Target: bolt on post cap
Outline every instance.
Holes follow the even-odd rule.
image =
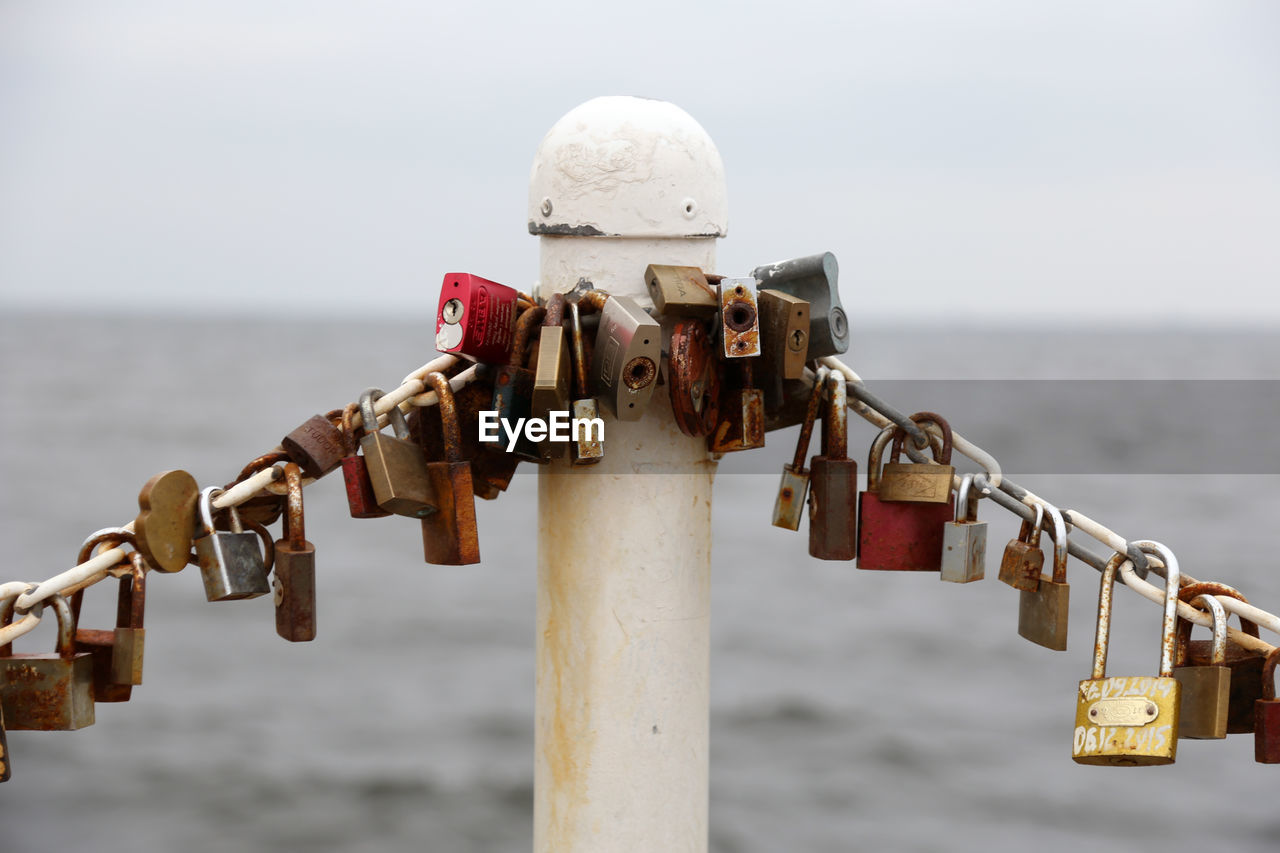
[[[531,174],[528,211],[529,232],[536,235],[625,237],[633,238],[720,237],[727,233],[727,199],[724,169],[720,154],[707,132],[687,113],[669,102],[626,96],[609,96],[592,99],[571,110],[550,129],[537,149]]]

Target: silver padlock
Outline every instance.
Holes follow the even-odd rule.
[[[235,507],[229,508],[231,532],[215,531],[212,515],[212,500],[223,490],[210,486],[201,491],[198,504],[200,517],[207,533],[194,541],[196,556],[204,584],[207,600],[211,602],[254,598],[271,592],[257,534],[243,531]]]
[[[941,580],[956,583],[966,583],[983,579],[984,575],[987,534],[987,523],[977,521],[978,496],[974,495],[973,474],[966,474],[963,478],[957,495],[955,520],[946,523],[944,528],[941,573]]]
[[[591,361],[591,379],[595,395],[618,420],[633,421],[640,419],[652,396],[656,384],[658,365],[661,359],[661,326],[631,299],[615,295],[608,298],[602,309]]]
[[[783,291],[810,302],[810,329],[806,361],[844,353],[849,348],[849,334],[848,321],[841,305],[838,287],[838,266],[834,255],[828,252],[764,265],[753,270],[752,275],[760,283],[760,287]]]

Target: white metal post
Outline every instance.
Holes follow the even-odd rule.
[[[604,461],[576,469],[565,460],[539,470],[539,512],[534,850],[540,853],[610,853],[614,851],[706,851],[708,842],[708,790],[711,497],[715,468],[703,439],[684,436],[673,423],[666,386],[659,386],[643,419],[624,423],[606,417]],[[652,263],[715,267],[715,239],[726,232],[726,203],[722,162],[709,136],[690,116],[669,103],[636,98],[596,98],[567,113],[547,134],[536,156],[530,185],[529,228],[541,236],[540,293],[567,291],[584,277],[600,288],[650,305],[642,273]]]

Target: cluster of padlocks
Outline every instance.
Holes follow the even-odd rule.
[[[222,489],[199,486],[187,471],[165,471],[144,484],[132,528],[108,528],[92,534],[80,548],[79,565],[105,547],[132,546],[118,568],[118,625],[110,630],[83,630],[77,625],[84,589],[47,598],[59,626],[54,654],[18,654],[0,647],[0,782],[9,775],[3,728],[72,730],[94,723],[94,702],[125,702],[142,677],[144,590],[148,570],[170,573],[197,564],[209,601],[241,600],[274,593],[277,633],[293,643],[316,636],[315,548],[305,537],[303,484],[341,468],[352,518],[400,515],[421,521],[426,563],[461,566],[480,561],[474,499],[493,499],[507,487],[519,462],[593,464],[606,452],[602,434],[583,428],[564,444],[513,433],[511,442],[482,442],[479,427],[482,411],[510,424],[570,412],[574,420],[594,422],[604,410],[622,422],[640,419],[660,386],[666,386],[674,422],[683,434],[704,438],[712,455],[763,447],[765,432],[800,424],[794,460],[784,467],[772,523],[796,531],[808,506],[810,555],[871,570],[937,572],[943,581],[966,583],[984,578],[987,525],[977,519],[981,489],[970,474],[953,491],[952,430],[944,416],[924,411],[886,426],[870,445],[867,490],[857,490],[857,463],[847,455],[847,379],[818,362],[848,349],[848,326],[838,298],[835,258],[827,253],[760,267],[745,277],[721,277],[693,267],[653,265],[644,272],[654,317],[633,300],[596,289],[587,282],[540,303],[512,288],[469,274],[446,274],[438,302],[436,348],[463,359],[421,378],[436,404],[390,408],[384,416],[394,435],[379,431],[379,388],[369,388],[344,408],[311,417]],[[1166,567],[1166,600],[1159,676],[1105,677],[1112,585],[1128,556],[1117,552],[1102,575],[1093,675],[1080,683],[1073,758],[1090,764],[1156,764],[1173,762],[1178,738],[1223,738],[1229,733],[1254,732],[1258,762],[1280,763],[1280,703],[1275,696],[1274,671],[1280,648],[1266,656],[1227,639],[1226,612],[1215,596],[1243,597],[1223,584],[1181,584],[1176,559],[1160,543],[1139,542]],[[1067,649],[1067,523],[1057,508],[1037,502],[1035,516],[1004,549],[998,578],[1020,592],[1019,635],[1051,650]],[[268,469],[284,483],[283,495],[262,489],[237,505],[214,509],[219,495]],[[1190,641],[1191,623],[1176,617],[1178,600],[1213,614],[1213,640]],[[1046,574],[1040,533],[1047,529],[1054,545],[1051,571]],[[13,596],[0,605],[0,627],[17,617]],[[933,460],[901,461],[902,453],[923,460],[913,445],[932,448]],[[812,432],[821,423],[820,453],[809,459]],[[265,527],[283,517],[281,537],[274,540]]]

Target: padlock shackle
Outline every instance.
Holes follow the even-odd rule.
[[[206,535],[211,535],[216,531],[212,515],[212,500],[225,491],[217,486],[209,486],[201,490],[197,504],[199,509],[200,520],[206,531]],[[243,529],[236,506],[227,507],[231,532],[236,533],[242,533]]]
[[[1067,537],[1067,526],[1063,514],[1057,507],[1045,504],[1044,511],[1048,513],[1053,522],[1054,561],[1052,574],[1053,584],[1064,584],[1067,580],[1067,568],[1069,555]]]
[[[354,416],[360,409],[359,403],[351,402],[346,405],[342,411],[340,429],[345,457],[357,456],[357,444],[353,422]]]
[[[1211,666],[1226,666],[1227,615],[1225,609],[1215,596],[1207,594],[1200,594],[1186,602],[1194,606],[1197,602],[1204,602],[1204,608],[1211,613],[1213,621],[1213,639],[1211,649]],[[1186,666],[1188,647],[1192,624],[1189,620],[1180,620],[1175,655],[1175,666]]]
[[[304,505],[301,468],[295,463],[289,462],[284,467],[284,478],[287,490],[287,500],[284,527],[284,533],[291,550],[302,551],[306,549],[305,530]]]
[[[570,337],[575,399],[578,400],[589,399],[590,397],[580,309],[578,301],[568,301],[567,306],[570,318]]]
[[[535,305],[524,310],[520,315],[516,324],[512,345],[510,362],[511,366],[521,368],[525,367],[528,343],[532,330],[540,325],[546,312],[543,307]]]
[[[868,482],[867,487],[869,492],[875,493],[879,492],[880,478],[884,451],[886,446],[895,435],[898,428],[895,424],[890,424],[883,428],[873,441],[869,451],[868,460]]]
[[[244,480],[264,469],[274,466],[280,463],[290,461],[290,457],[282,450],[266,453],[250,461],[241,471],[233,481],[223,488],[228,490]]]
[[[843,376],[831,372],[826,378],[827,394],[828,398],[822,428],[823,454],[827,459],[838,460],[847,460],[847,398]]]
[[[955,521],[959,523],[968,522],[977,522],[977,509],[981,494],[974,491],[974,475],[966,472],[961,479],[961,483],[957,492]]]
[[[1233,587],[1217,582],[1196,582],[1182,587],[1179,592],[1179,601],[1186,602],[1199,595],[1206,594],[1229,597],[1247,604],[1249,600],[1239,591]],[[1257,624],[1240,616],[1239,618],[1241,629],[1246,635],[1256,638],[1260,638],[1259,631]]]
[[[814,427],[822,402],[824,386],[829,369],[824,366],[819,366],[812,386],[804,418],[802,422],[791,470],[797,474],[803,472]]]
[[[366,434],[379,431],[377,415],[373,404],[385,394],[380,388],[370,387],[361,393],[360,402],[363,428]],[[398,406],[394,406],[387,413],[388,422],[392,427],[396,438],[407,441],[410,437],[410,431],[402,410]]]
[[[1090,680],[1099,680],[1105,678],[1106,665],[1109,651],[1109,642],[1113,595],[1116,572],[1129,559],[1124,552],[1116,552],[1107,562],[1102,572],[1096,627],[1094,657]]]
[[[1038,547],[1040,543],[1040,537],[1044,519],[1045,510],[1043,504],[1037,502],[1032,505],[1034,516],[1034,521],[1022,520],[1018,536],[1019,540]]]
[[[910,420],[918,424],[929,422],[936,424],[940,428],[942,435],[942,448],[940,453],[931,444],[930,449],[937,464],[944,466],[950,465],[952,457],[952,431],[948,421],[939,414],[923,411],[908,416]],[[897,462],[903,449],[903,443],[907,435],[906,431],[900,427],[895,427],[890,462]]]
[[[82,564],[90,559],[99,545],[110,541],[127,543],[136,549],[137,543],[134,533],[122,527],[110,527],[101,529],[92,533],[84,540],[78,553],[76,564]]]
[[[555,292],[546,301],[542,323],[543,327],[556,327],[563,326],[566,301],[563,293]]]
[[[118,589],[117,610],[117,627],[128,628],[144,628],[146,588],[146,573],[148,568],[144,558],[138,551],[130,552],[131,569],[130,573],[121,577]]]
[[[461,434],[455,400],[448,380],[441,372],[428,373],[424,380],[436,391],[438,399],[437,408],[441,419],[442,427],[441,435],[445,459],[450,463],[463,462],[461,446]]]
[[[1161,637],[1161,662],[1159,676],[1164,677],[1172,677],[1176,631],[1178,594],[1181,576],[1177,559],[1171,550],[1161,543],[1150,540],[1137,540],[1129,543],[1143,552],[1157,556],[1164,563],[1166,585]]]
[[[1276,646],[1267,656],[1262,666],[1262,691],[1261,698],[1265,701],[1276,701],[1276,687],[1275,672],[1277,664],[1280,660],[1280,646]]]

